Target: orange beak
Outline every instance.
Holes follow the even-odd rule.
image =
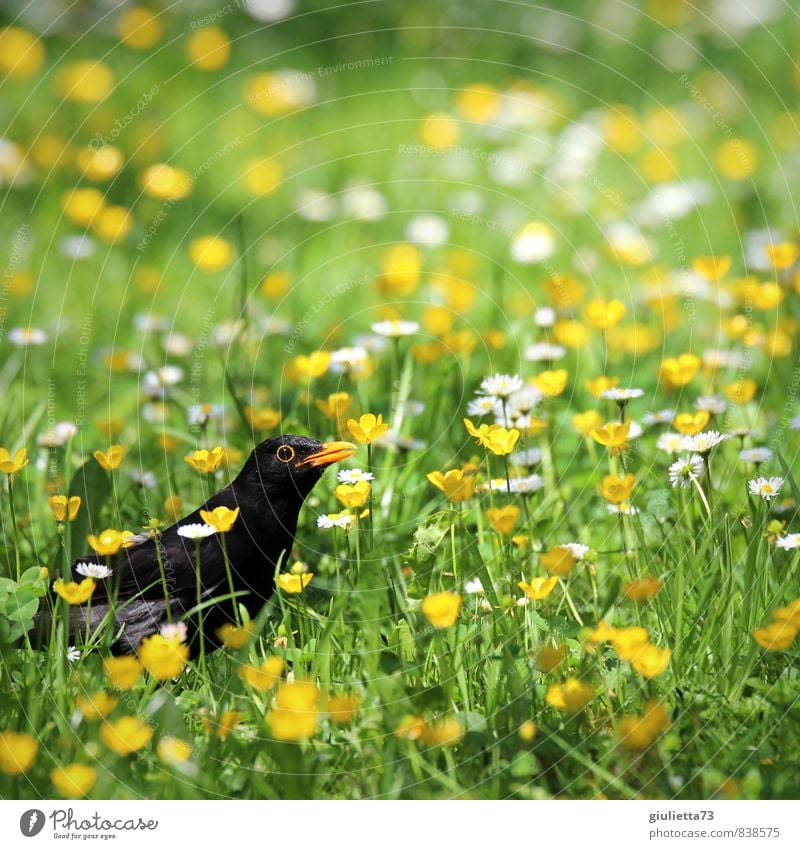
[[[343,441],[323,443],[322,450],[309,456],[297,464],[299,466],[310,465],[314,467],[325,466],[345,459],[356,453],[357,448],[354,444]]]

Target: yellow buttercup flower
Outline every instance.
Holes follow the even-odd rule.
[[[19,733],[11,731],[0,732],[0,771],[8,775],[19,775],[29,770],[34,764],[38,751],[39,745],[35,738],[26,733]]]
[[[316,730],[318,712],[319,690],[312,681],[296,681],[291,683],[283,683],[277,688],[273,706],[267,714],[266,720],[270,725],[273,737],[279,740],[290,741],[305,739],[312,736]]]
[[[596,329],[605,331],[615,326],[624,316],[626,312],[626,308],[623,302],[617,299],[605,300],[599,299],[595,299],[586,304],[585,310],[585,317],[587,322]]]
[[[573,427],[580,436],[586,437],[594,430],[599,429],[603,424],[603,418],[597,410],[589,410],[582,413],[578,413],[573,416],[572,421]]]
[[[462,469],[456,469],[445,472],[435,471],[428,474],[427,478],[434,486],[443,491],[449,500],[455,503],[463,502],[471,498],[474,492],[476,481],[474,475],[466,475]]]
[[[274,655],[265,659],[260,667],[256,667],[248,665],[242,667],[240,674],[241,678],[251,687],[261,692],[264,692],[270,689],[280,682],[284,669],[284,661],[279,657]]]
[[[534,722],[530,720],[527,720],[521,724],[518,731],[520,738],[525,742],[532,742],[536,737],[538,733],[538,728]]]
[[[275,159],[269,158],[248,159],[244,166],[243,179],[246,190],[253,196],[268,196],[273,194],[280,186],[283,179],[283,170],[281,166]],[[267,274],[262,283],[262,292],[268,297],[275,298],[282,297],[288,290],[290,279],[289,274],[284,271],[277,271]]]
[[[434,722],[423,724],[420,740],[426,744],[432,746],[443,746],[447,745],[452,746],[458,745],[463,739],[465,732],[464,725],[454,717],[447,717]]]
[[[95,581],[91,578],[87,577],[79,583],[71,581],[66,583],[61,579],[57,579],[53,584],[53,589],[56,594],[71,605],[83,604],[90,599],[95,588]]]
[[[635,670],[645,677],[650,678],[660,675],[665,671],[668,665],[671,653],[669,649],[660,649],[656,646],[652,644],[647,644],[630,660],[631,664]]]
[[[246,645],[252,635],[254,626],[254,622],[249,622],[244,625],[238,626],[231,623],[225,623],[216,630],[216,635],[222,644],[227,648],[237,650]]]
[[[334,495],[345,507],[352,508],[358,508],[363,506],[367,501],[369,497],[371,489],[371,484],[367,481],[358,481],[354,484],[339,484],[334,491]]]
[[[701,365],[700,358],[692,354],[684,353],[677,357],[670,357],[663,360],[658,372],[659,380],[668,388],[679,388],[688,384],[693,379]]]
[[[439,112],[431,114],[424,119],[421,129],[421,137],[424,144],[434,148],[446,148],[454,146],[458,140],[460,132],[457,122],[448,114]]]
[[[540,390],[545,397],[550,398],[556,397],[564,392],[569,373],[564,369],[544,371],[531,379],[531,384]]]
[[[545,698],[548,704],[555,708],[573,713],[580,711],[594,698],[594,688],[574,678],[569,678],[563,683],[551,685],[548,689]]]
[[[142,664],[153,677],[160,681],[172,679],[180,674],[188,661],[189,657],[189,647],[177,638],[166,638],[158,634],[143,639],[137,653]]]
[[[118,469],[127,450],[122,446],[117,444],[110,447],[107,452],[96,450],[92,455],[102,468],[106,470],[114,470]]]
[[[362,698],[359,694],[353,693],[345,694],[330,696],[327,701],[327,710],[330,721],[337,724],[344,724],[352,721],[357,715],[362,702]]]
[[[649,637],[646,629],[638,626],[625,628],[615,629],[607,634],[606,639],[610,639],[615,650],[621,658],[629,661],[636,657],[643,648],[649,644]]]
[[[245,410],[247,417],[254,429],[259,430],[270,430],[276,427],[281,421],[282,415],[280,411],[272,408],[255,408],[249,405]]]
[[[669,721],[665,708],[659,703],[650,701],[645,704],[644,714],[624,717],[620,722],[617,728],[617,735],[623,745],[636,751],[642,751],[646,749],[653,743],[657,736],[669,726]]]
[[[226,240],[217,236],[209,236],[196,239],[189,245],[189,256],[192,263],[198,268],[205,271],[219,271],[231,263],[234,255],[232,245]]]
[[[643,578],[630,582],[623,587],[623,592],[629,599],[639,602],[647,601],[659,592],[663,585],[660,580],[650,575],[648,575]]]
[[[370,444],[384,434],[389,428],[389,424],[383,422],[382,414],[375,415],[371,413],[367,413],[361,416],[359,420],[349,419],[347,423],[348,430],[355,440],[362,444]]]
[[[754,629],[753,636],[757,644],[765,650],[774,652],[787,650],[797,637],[798,629],[792,620],[777,620],[764,627]]]
[[[278,576],[277,583],[280,589],[287,594],[299,594],[305,589],[314,577],[314,573],[308,572],[302,574],[282,573]]]
[[[547,673],[551,672],[561,664],[568,654],[568,648],[564,645],[560,645],[552,646],[546,645],[541,647],[536,659],[536,667],[541,671]]]
[[[51,782],[62,795],[68,798],[79,798],[88,794],[96,783],[97,773],[94,768],[84,764],[74,763],[69,765],[52,769],[50,773]]]
[[[589,434],[593,440],[606,447],[610,448],[616,452],[624,450],[627,446],[627,442],[630,430],[630,421],[622,423],[616,423],[610,422],[599,428],[592,430]]]
[[[99,147],[86,147],[79,150],[76,156],[77,165],[87,179],[96,182],[103,182],[109,180],[117,174],[124,165],[124,156],[121,150],[111,145],[106,145]]]
[[[12,459],[8,450],[4,448],[0,448],[0,472],[9,475],[17,473],[28,464],[27,449],[23,447],[17,450]]]
[[[518,586],[522,589],[526,597],[531,600],[544,600],[549,596],[556,585],[558,581],[558,577],[554,576],[550,578],[538,577],[533,577],[529,583],[522,581],[518,582]]]
[[[330,365],[331,360],[331,356],[330,352],[324,351],[315,351],[308,355],[302,355],[295,357],[292,363],[293,369],[298,377],[302,377],[308,379],[314,379],[319,377],[326,373]]]
[[[115,80],[114,75],[109,66],[100,61],[84,60],[60,66],[56,78],[58,92],[66,100],[89,104],[97,103],[105,98],[113,89]]]
[[[164,24],[159,15],[147,8],[139,6],[131,6],[123,11],[117,22],[117,30],[120,40],[129,47],[138,50],[148,50],[158,43],[164,33]]]
[[[100,691],[88,696],[82,695],[76,696],[76,706],[86,720],[91,721],[106,717],[115,708],[119,700],[116,696],[111,695],[103,691]]]
[[[140,750],[149,743],[153,735],[153,729],[149,724],[134,716],[124,716],[114,722],[107,722],[102,725],[100,731],[100,736],[104,744],[118,755],[125,756]]]
[[[137,657],[131,655],[106,657],[103,662],[105,672],[112,685],[120,689],[131,689],[140,679],[144,670],[143,666]]]
[[[80,496],[73,496],[69,498],[63,495],[58,495],[48,498],[48,504],[54,517],[58,522],[73,521],[77,515],[82,502]]]
[[[708,281],[714,282],[719,280],[726,275],[730,269],[732,262],[730,256],[699,256],[692,260],[692,267],[694,271]]]
[[[514,449],[520,437],[520,431],[516,428],[509,429],[499,425],[490,425],[483,438],[482,442],[487,449],[497,456],[504,456],[510,454]]]
[[[210,511],[206,510],[200,510],[200,516],[205,523],[215,528],[218,533],[226,533],[230,531],[238,518],[240,512],[240,508],[231,509],[224,506],[219,506]]]
[[[15,79],[24,79],[30,77],[39,71],[45,59],[45,52],[41,41],[32,33],[17,26],[7,26],[0,28],[0,73]]]
[[[225,450],[221,446],[217,446],[210,450],[203,449],[197,450],[184,457],[185,461],[196,470],[203,473],[211,473],[216,471],[219,467],[225,455]]]
[[[211,71],[218,70],[226,65],[230,57],[231,49],[230,39],[222,29],[216,26],[207,26],[194,32],[188,37],[186,45],[186,55],[192,65],[197,68],[204,71]]]
[[[673,427],[681,434],[690,436],[702,432],[710,419],[709,411],[702,410],[695,413],[681,413],[675,416],[672,423]]]
[[[631,474],[626,474],[624,478],[612,475],[606,475],[596,487],[603,498],[613,504],[618,504],[629,501],[635,484],[635,477]]]
[[[486,510],[487,519],[491,528],[497,532],[503,534],[508,534],[512,532],[520,516],[520,508],[515,505],[507,505],[500,507],[490,508]]]
[[[747,403],[753,398],[757,390],[757,384],[755,380],[748,378],[743,378],[723,387],[723,391],[732,403],[739,405]]]
[[[587,389],[595,398],[600,399],[603,393],[609,389],[614,388],[619,385],[619,378],[615,377],[607,377],[602,375],[586,381],[584,385]]]
[[[317,399],[315,403],[317,407],[323,414],[326,418],[338,421],[344,417],[351,403],[351,396],[346,392],[339,392],[328,395],[326,399]]]
[[[203,727],[209,730],[214,729],[214,732],[219,739],[225,740],[230,734],[241,722],[245,714],[235,710],[226,710],[220,714],[214,722],[203,716]]]
[[[191,193],[193,181],[190,173],[184,169],[164,163],[157,163],[148,167],[139,178],[139,183],[145,195],[164,201],[176,201],[184,198]]]
[[[429,595],[422,601],[421,609],[430,624],[436,629],[446,629],[451,627],[456,623],[462,604],[461,596],[451,592],[442,592]]]
[[[106,529],[97,535],[88,535],[87,540],[91,548],[98,554],[102,556],[111,556],[117,554],[120,549],[125,544],[125,538],[124,533],[113,529]]]
[[[160,760],[167,765],[174,765],[185,763],[191,755],[192,751],[192,746],[186,741],[173,736],[165,736],[160,739],[156,746],[156,750]]]
[[[555,546],[540,556],[540,561],[543,567],[554,575],[560,577],[565,577],[571,572],[575,565],[576,561],[575,557],[569,548],[562,546]]]
[[[781,242],[767,245],[764,248],[764,253],[769,261],[776,270],[784,270],[794,265],[800,255],[800,247],[797,243],[791,242]]]

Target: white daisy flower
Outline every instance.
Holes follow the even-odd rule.
[[[75,646],[69,646],[66,655],[67,660],[72,663],[77,662],[81,657],[81,653],[79,649]]]
[[[539,342],[531,345],[527,347],[524,354],[524,358],[529,361],[536,362],[546,362],[558,360],[564,357],[568,351],[562,346],[543,342]]]
[[[574,557],[576,561],[582,560],[589,551],[589,546],[578,543],[566,543],[559,546],[563,549],[568,549]]]
[[[760,477],[748,481],[748,489],[750,494],[757,495],[768,502],[779,494],[784,482],[783,478],[776,476],[768,478]]]
[[[644,391],[637,388],[618,388],[616,387],[605,390],[600,394],[602,398],[619,402],[626,402],[643,396]]]
[[[528,467],[536,465],[542,461],[542,451],[538,448],[534,447],[523,451],[517,452],[511,455],[511,461],[514,465]]]
[[[217,531],[213,526],[203,523],[193,523],[179,527],[177,531],[178,535],[191,540],[199,540],[214,535]]]
[[[210,421],[221,421],[224,414],[224,408],[218,404],[203,403],[201,404],[194,404],[189,407],[187,415],[189,426],[199,426],[204,425]]]
[[[704,467],[704,460],[699,454],[693,454],[689,456],[681,458],[673,463],[669,468],[669,479],[673,488],[688,488],[691,484],[692,480],[696,480],[702,475]]]
[[[524,385],[522,379],[519,375],[495,374],[486,378],[482,381],[478,392],[483,395],[499,398],[507,398],[514,393],[522,389]]]
[[[646,425],[668,424],[672,422],[675,416],[675,410],[671,409],[665,409],[658,411],[645,413],[642,417],[642,422]]]
[[[330,220],[335,216],[337,209],[335,199],[327,192],[315,189],[308,189],[300,192],[296,197],[294,207],[298,216],[305,220],[315,222],[322,222]]]
[[[549,307],[543,307],[536,310],[533,318],[536,325],[543,328],[554,326],[556,319],[556,311]]]
[[[719,415],[723,413],[727,407],[727,403],[725,399],[718,395],[711,395],[707,396],[702,396],[698,397],[695,403],[696,410],[706,411],[712,414]]]
[[[391,338],[397,338],[407,336],[414,334],[419,330],[420,326],[418,322],[397,320],[386,320],[371,324],[372,331],[380,336]]]
[[[682,450],[702,454],[708,453],[715,447],[725,440],[725,436],[714,430],[704,432],[691,436],[684,436],[682,442]]]
[[[639,512],[638,508],[626,503],[616,504],[607,503],[606,505],[608,512],[612,514],[633,515],[637,515]]]
[[[101,580],[109,577],[113,574],[113,570],[103,564],[91,563],[86,563],[82,562],[75,567],[75,571],[82,576]]]
[[[676,454],[683,450],[683,435],[669,431],[659,435],[656,442],[656,448],[669,454]]]
[[[775,542],[776,547],[786,550],[791,550],[800,548],[800,533],[792,533],[779,538]]]
[[[129,470],[130,478],[138,485],[146,489],[154,489],[158,486],[158,481],[154,472],[147,470],[143,470],[135,467]]]
[[[14,327],[8,333],[8,340],[14,345],[18,347],[37,346],[41,346],[45,344],[48,338],[45,331],[34,327]]]
[[[799,415],[792,418],[789,423],[790,428],[794,430],[800,430],[800,415]]]
[[[427,213],[418,215],[411,219],[406,228],[406,238],[411,242],[427,246],[438,246],[447,241],[449,234],[449,228],[447,222],[439,216]]]
[[[353,516],[345,512],[335,514],[322,514],[317,519],[317,525],[319,528],[328,529],[336,527],[348,530],[352,527],[353,521]]]
[[[481,396],[469,402],[467,408],[467,416],[478,416],[493,415],[498,416],[502,414],[502,406],[499,400],[490,396]]]
[[[77,432],[77,425],[71,422],[64,421],[56,423],[52,428],[37,438],[37,444],[42,447],[51,448],[64,446],[70,438],[74,436]]]
[[[771,460],[773,456],[771,449],[764,447],[756,447],[742,450],[739,455],[740,460],[753,463],[758,464]]]
[[[340,483],[351,484],[363,481],[367,481],[368,482],[374,480],[374,474],[357,468],[353,469],[340,470],[337,475],[337,479]]]
[[[134,316],[133,321],[134,329],[140,333],[167,331],[169,326],[169,319],[164,316],[148,313],[139,313]]]
[[[362,346],[353,346],[339,349],[331,353],[331,371],[335,373],[341,373],[351,370],[360,368],[366,365],[369,359],[369,354],[366,348]]]
[[[160,635],[165,639],[170,640],[175,639],[182,643],[187,640],[188,632],[186,623],[182,622],[177,622],[175,623],[166,623],[161,626],[160,631]]]
[[[476,594],[484,594],[484,588],[480,579],[481,578],[475,578],[464,583],[464,592],[469,595]]]
[[[528,413],[534,409],[543,399],[543,394],[538,388],[528,385],[510,395],[507,400],[507,407],[516,412],[524,413]]]

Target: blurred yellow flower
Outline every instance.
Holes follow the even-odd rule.
[[[540,649],[536,659],[536,667],[541,671],[547,673],[551,672],[561,664],[568,654],[568,648],[564,645],[557,645],[553,646],[545,645]]]
[[[164,163],[157,163],[148,167],[140,176],[139,183],[145,195],[164,201],[175,201],[190,195],[192,188],[192,178],[189,172],[181,168]]]
[[[246,162],[243,177],[245,188],[253,196],[270,196],[280,187],[283,177],[283,170],[280,165],[275,159],[267,158],[251,159]],[[284,295],[288,290],[290,279],[289,274],[284,271],[277,271],[267,274],[262,283],[262,292],[268,297],[276,298]]]
[[[225,451],[221,446],[217,446],[210,450],[203,449],[197,450],[184,457],[185,461],[196,470],[203,473],[212,473],[218,469],[224,457]]]
[[[378,289],[385,295],[409,295],[416,289],[420,277],[422,262],[422,255],[416,246],[409,244],[398,244],[390,247],[384,251],[381,261],[381,270],[377,280]]]
[[[196,31],[189,36],[186,43],[186,55],[191,64],[200,70],[211,71],[217,70],[225,66],[229,60],[231,51],[230,40],[225,32],[219,27],[211,25],[202,28]]]
[[[125,540],[124,533],[113,529],[105,529],[97,535],[88,535],[87,540],[90,546],[98,555],[105,556],[111,556],[116,554],[124,544]]]
[[[291,683],[283,683],[277,688],[273,706],[267,714],[266,718],[271,728],[273,737],[279,740],[290,741],[305,739],[312,736],[316,730],[318,712],[319,690],[312,681],[296,681]]]
[[[449,115],[445,113],[433,113],[424,119],[421,129],[421,138],[424,143],[434,148],[445,148],[454,146],[459,139],[459,128],[457,122]]]
[[[106,717],[115,708],[119,701],[117,697],[109,694],[104,691],[99,691],[90,695],[80,695],[76,697],[76,706],[86,720],[91,721]]]
[[[446,629],[451,627],[456,623],[462,604],[461,596],[451,592],[442,592],[429,595],[422,601],[421,609],[430,624],[436,629]]]
[[[85,60],[59,66],[56,77],[57,90],[65,100],[90,104],[99,102],[111,92],[114,86],[114,75],[109,66],[99,61]]]
[[[540,390],[546,398],[556,397],[564,392],[569,373],[564,369],[552,370],[542,372],[531,379],[531,384]]]
[[[520,725],[518,733],[521,739],[525,742],[531,742],[536,738],[538,731],[536,724],[532,720],[527,720]]]
[[[37,36],[24,29],[14,26],[0,27],[0,73],[15,79],[25,79],[38,72],[45,60],[45,52],[42,43]]]
[[[784,270],[794,265],[800,255],[800,247],[797,243],[784,241],[784,242],[769,244],[764,247],[764,252],[771,265],[777,270]]]
[[[375,415],[371,413],[366,413],[361,416],[357,422],[355,419],[349,419],[347,423],[348,430],[355,440],[361,444],[370,444],[384,434],[389,428],[389,424],[383,422],[382,414]]]
[[[596,485],[601,496],[606,500],[613,504],[618,504],[629,501],[635,484],[635,479],[633,474],[626,474],[624,478],[613,475],[604,476],[601,482]]]
[[[585,310],[585,318],[589,325],[599,330],[607,330],[615,326],[624,316],[626,312],[626,308],[623,302],[617,299],[605,300],[599,299],[595,299],[586,304]]]
[[[94,768],[84,764],[75,763],[52,769],[50,773],[51,781],[60,794],[68,798],[79,798],[88,794],[96,784],[97,773]]]
[[[603,418],[597,410],[589,410],[582,413],[577,413],[573,416],[572,421],[573,427],[580,436],[586,437],[594,430],[601,428],[603,424]]]
[[[121,41],[129,47],[138,50],[148,50],[159,42],[164,32],[164,25],[158,14],[147,8],[140,6],[130,6],[124,10],[117,20],[117,32]]]
[[[215,735],[221,740],[225,740],[236,727],[240,724],[244,717],[244,713],[234,710],[226,710],[220,714],[216,720],[210,720],[206,717],[202,718],[203,725],[206,730],[214,730]]]
[[[692,260],[691,264],[694,271],[706,280],[713,282],[717,281],[724,277],[730,269],[732,262],[730,256],[699,256]]]
[[[486,512],[487,519],[491,528],[498,533],[504,534],[508,534],[512,532],[520,516],[520,508],[515,505],[505,505],[500,507],[488,508]]]
[[[79,583],[73,581],[65,582],[61,579],[57,579],[53,584],[53,591],[70,605],[75,605],[84,603],[90,599],[95,589],[95,581],[91,578],[87,577]]]
[[[141,678],[144,668],[137,657],[131,655],[111,656],[103,660],[104,670],[112,685],[120,689],[131,689]]]
[[[259,667],[248,665],[243,666],[240,672],[240,677],[251,687],[261,692],[265,692],[275,686],[281,679],[284,669],[284,661],[279,657],[274,655],[267,657]]]
[[[172,736],[164,736],[158,742],[156,748],[157,753],[161,761],[168,765],[175,765],[183,763],[187,761],[191,755],[192,751],[192,745],[185,740]]]
[[[153,728],[148,724],[135,716],[124,716],[113,722],[105,722],[100,729],[100,736],[104,744],[118,755],[123,756],[129,755],[141,749],[149,743],[153,735]]]
[[[276,427],[281,422],[282,415],[280,411],[272,408],[255,408],[249,405],[245,410],[247,417],[254,429],[259,430],[270,430]]]
[[[207,236],[193,240],[189,247],[189,257],[192,263],[198,268],[205,271],[218,271],[229,265],[233,259],[233,248],[227,240],[217,236]]]
[[[545,698],[548,704],[555,708],[573,713],[580,711],[594,698],[594,689],[591,685],[586,684],[575,678],[569,678],[564,682],[551,685],[548,689]]]
[[[93,451],[93,456],[102,468],[106,470],[114,470],[118,469],[127,450],[121,445],[116,444],[111,446],[106,453],[99,450]]]
[[[662,581],[649,574],[644,577],[627,583],[623,588],[623,592],[629,599],[639,602],[647,601],[658,593],[663,586]]]
[[[218,533],[226,533],[230,531],[238,518],[240,511],[239,507],[233,509],[223,506],[219,506],[210,511],[201,509],[199,512],[202,519],[205,523],[215,528]]]
[[[574,567],[576,562],[575,556],[570,549],[564,546],[555,546],[540,556],[541,565],[549,572],[558,577],[564,577],[570,574]]]
[[[522,589],[526,597],[531,600],[544,600],[551,594],[558,581],[558,577],[554,576],[550,578],[537,577],[532,578],[529,583],[522,581],[518,582],[518,586]]]
[[[12,459],[8,450],[4,448],[0,448],[0,472],[9,475],[17,473],[28,464],[27,449],[23,447],[18,449]]]
[[[585,381],[585,387],[595,398],[600,399],[603,392],[616,387],[619,383],[619,378],[613,377],[601,376]]]
[[[673,427],[680,433],[684,435],[695,435],[703,430],[708,423],[711,414],[708,411],[703,410],[693,413],[680,413],[675,416],[672,423]]]
[[[723,387],[723,391],[732,403],[739,405],[747,403],[753,398],[757,390],[757,384],[755,380],[748,378],[744,378],[733,382]]]
[[[432,484],[445,493],[448,499],[455,503],[463,502],[471,498],[474,492],[476,480],[474,475],[466,475],[462,469],[454,469],[446,472],[436,471],[427,474],[427,478]]]
[[[459,113],[469,121],[484,124],[490,122],[497,114],[502,107],[502,99],[500,94],[494,86],[486,83],[474,83],[464,87],[456,96],[456,107]]]
[[[0,732],[0,771],[8,775],[19,775],[29,770],[34,764],[38,751],[39,745],[35,738],[29,734],[10,731]]]
[[[326,373],[330,365],[331,359],[331,354],[326,351],[315,351],[307,355],[302,355],[295,357],[292,363],[298,377],[302,377],[308,379],[314,379],[319,377]]]
[[[651,745],[659,734],[669,726],[669,720],[663,705],[657,702],[648,701],[645,706],[644,714],[624,717],[620,722],[617,728],[617,736],[623,745],[636,751],[643,751]]]
[[[189,657],[189,647],[176,637],[166,638],[159,634],[155,634],[142,640],[137,653],[140,660],[147,671],[156,679],[162,681],[172,679],[180,674],[188,661]]]
[[[117,174],[124,164],[124,155],[120,149],[110,145],[104,145],[100,147],[85,147],[80,149],[76,156],[77,165],[87,179],[96,182],[101,182],[109,180]]]
[[[631,664],[636,671],[648,678],[659,676],[665,671],[668,665],[671,653],[669,649],[660,649],[656,646],[648,643],[637,652],[630,660]]]
[[[787,650],[797,637],[798,629],[792,620],[777,620],[764,627],[754,629],[753,636],[757,644],[765,650],[774,652]]]
[[[693,379],[701,365],[701,359],[693,354],[685,353],[676,357],[670,357],[663,360],[658,371],[659,380],[668,388],[679,388],[688,384]]]
[[[81,498],[78,496],[72,496],[69,498],[63,495],[56,495],[48,498],[48,504],[55,519],[59,522],[63,522],[67,520],[72,521],[76,518],[81,505]]]
[[[255,622],[249,622],[241,626],[228,622],[216,629],[216,636],[225,647],[236,651],[246,645],[252,635]]]
[[[357,715],[362,702],[361,695],[353,693],[330,696],[327,701],[327,710],[330,721],[337,724],[344,724],[352,721]]]
[[[346,392],[337,392],[328,395],[326,399],[316,399],[315,403],[317,407],[323,414],[326,418],[338,421],[344,417],[351,403],[351,396]]]

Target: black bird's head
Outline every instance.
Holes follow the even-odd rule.
[[[357,451],[356,446],[348,442],[334,442],[322,443],[312,438],[292,435],[283,435],[266,440],[257,446],[242,471],[252,482],[254,475],[263,490],[274,495],[279,493],[293,499],[297,497],[301,501],[308,495],[329,465],[352,456]]]

